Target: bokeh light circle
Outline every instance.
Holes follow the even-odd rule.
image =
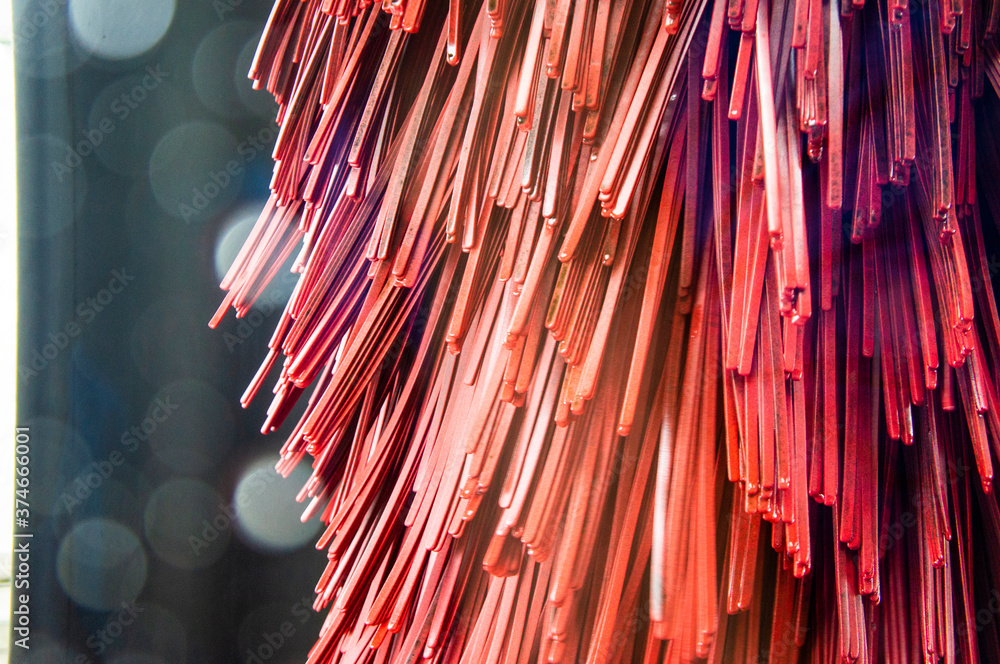
[[[217,279],[221,282],[234,262],[245,241],[250,234],[261,213],[264,203],[260,202],[242,207],[233,212],[223,226],[216,242],[214,260]],[[294,252],[272,279],[265,290],[253,305],[266,316],[283,310],[299,278],[299,274],[290,272],[297,256]],[[272,329],[272,325],[267,325],[268,332]]]
[[[230,404],[223,395],[206,383],[191,379],[184,379],[169,384],[157,393],[150,405],[146,416],[138,426],[142,428],[136,435],[147,436],[147,443],[158,459],[174,470],[183,473],[199,474],[209,470],[222,460],[233,442],[235,419]]]
[[[173,19],[175,10],[175,0],[69,0],[69,22],[77,41],[88,51],[104,59],[119,60],[135,57],[153,48],[167,32]]]
[[[144,511],[144,529],[147,540],[156,555],[171,566],[185,570],[201,569],[214,563],[224,554],[230,542],[233,518],[230,513],[232,507],[225,504],[219,494],[206,483],[195,479],[182,478],[167,481],[156,489],[151,496]]]
[[[62,539],[57,556],[57,573],[60,584],[69,597],[77,604],[97,611],[108,611],[119,608],[125,603],[134,601],[145,585],[148,567],[146,555],[141,542],[131,530],[114,521],[104,518],[82,520]]]
[[[247,157],[240,152],[238,142],[225,127],[215,122],[199,120],[184,123],[168,131],[155,146],[149,160],[149,178],[154,197],[164,211],[188,224],[206,222],[236,199],[241,189]]]
[[[321,526],[320,520],[315,517],[304,524],[299,519],[308,503],[299,503],[294,499],[311,474],[308,464],[299,464],[288,478],[283,478],[274,471],[275,458],[267,457],[259,459],[247,467],[236,487],[232,501],[238,516],[240,537],[253,547],[266,552],[279,552],[296,550],[315,538]]]
[[[249,112],[258,117],[275,119],[278,109],[278,105],[271,93],[264,89],[254,89],[251,84],[248,75],[259,41],[259,34],[256,32],[247,39],[239,53],[233,74],[236,90],[241,101]]]
[[[233,263],[261,213],[262,205],[255,204],[240,207],[231,214],[223,225],[216,244],[214,255],[214,263],[217,280],[221,282]]]
[[[245,44],[251,42],[256,44],[260,36],[260,26],[250,21],[230,20],[210,31],[199,44],[192,59],[192,81],[197,98],[210,110],[226,118],[239,118],[249,116],[253,110],[245,105],[243,98],[247,91],[267,99],[274,99],[265,91],[253,91],[251,81],[246,77],[250,65],[242,61],[242,50]]]

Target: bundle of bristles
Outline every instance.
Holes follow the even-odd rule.
[[[998,0],[382,0],[277,0],[249,75],[280,102],[272,196],[221,287],[228,292],[213,324],[232,306],[244,316],[279,269],[300,275],[243,405],[281,365],[264,432],[279,428],[301,396],[309,401],[280,454],[282,474],[309,457],[314,474],[301,493],[306,518],[322,518],[329,563],[318,583],[315,607],[326,615],[309,663],[750,662],[1000,662],[1000,510],[990,482],[1000,453],[1000,323],[990,279],[996,262],[986,245],[1000,216]]]

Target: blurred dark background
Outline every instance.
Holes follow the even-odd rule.
[[[277,107],[265,91],[252,91],[246,73],[272,2],[259,0],[14,0],[19,236],[17,426],[30,428],[30,523],[18,532],[30,533],[30,651],[11,644],[11,661],[135,664],[303,661],[322,621],[311,609],[312,588],[327,560],[313,548],[320,524],[298,522],[302,507],[294,499],[309,471],[303,466],[285,480],[272,470],[288,429],[265,438],[259,432],[268,403],[266,391],[247,411],[239,408],[239,397],[258,366],[294,279],[281,274],[242,327],[230,313],[216,331],[206,326],[222,298],[218,285],[267,196]]]

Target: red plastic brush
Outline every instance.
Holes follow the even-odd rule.
[[[309,405],[280,452],[283,475],[308,457],[315,472],[300,494],[306,517],[323,519],[328,565],[317,586],[315,608],[327,617],[308,662],[491,662],[957,662],[1000,661],[1000,639],[991,589],[1000,584],[1000,509],[991,484],[1000,449],[1000,323],[991,283],[995,260],[988,245],[1000,216],[1000,141],[994,131],[1000,85],[1000,0],[555,0],[428,3],[420,0],[277,0],[249,74],[280,103],[272,197],[222,285],[227,294],[212,325],[232,306],[241,317],[293,251],[299,280],[269,345],[270,353],[242,400],[246,406],[283,357],[264,432],[277,430],[300,397]]]

